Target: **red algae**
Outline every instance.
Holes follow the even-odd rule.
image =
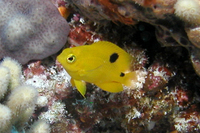
[[[146,91],[150,91],[155,92],[161,89],[163,89],[163,87],[165,87],[169,80],[173,75],[173,71],[172,73],[166,66],[159,64],[161,63],[155,62],[157,63],[153,63],[148,69],[148,72],[144,87],[144,88]]]

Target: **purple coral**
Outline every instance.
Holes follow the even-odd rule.
[[[0,58],[3,58],[5,56],[9,56],[16,59],[21,63],[24,64],[33,59],[42,59],[46,57],[55,53],[62,48],[62,47],[66,42],[69,31],[69,26],[65,19],[61,17],[56,7],[48,0],[40,0],[42,1],[34,0],[16,0],[18,1],[12,0],[1,0],[0,3],[1,20],[0,21]]]

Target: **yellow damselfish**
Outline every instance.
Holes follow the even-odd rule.
[[[86,84],[85,82],[93,83],[97,86],[106,91],[111,92],[119,92],[123,90],[123,85],[130,87],[131,85],[131,80],[135,80],[136,78],[136,72],[132,71],[131,70],[131,65],[135,62],[135,58],[116,45],[110,42],[106,41],[100,41],[94,43],[90,45],[85,45],[71,48],[67,48],[63,50],[61,54],[56,58],[60,62],[71,77],[71,84],[76,87],[83,97],[85,97],[84,96],[86,92]]]

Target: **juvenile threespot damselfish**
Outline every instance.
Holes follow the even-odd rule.
[[[135,62],[135,58],[116,45],[110,42],[106,41],[100,41],[94,43],[90,45],[85,45],[71,48],[67,48],[63,50],[61,54],[56,58],[60,62],[71,77],[71,84],[76,87],[83,97],[85,97],[84,96],[86,92],[86,82],[92,83],[99,87],[103,90],[110,92],[119,92],[123,90],[123,85],[130,87],[131,87],[131,80],[137,79],[136,78],[136,72],[132,71],[131,69],[131,65]]]

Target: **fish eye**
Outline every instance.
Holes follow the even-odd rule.
[[[73,63],[76,59],[75,55],[71,54],[69,54],[67,58],[67,62],[69,63]]]

